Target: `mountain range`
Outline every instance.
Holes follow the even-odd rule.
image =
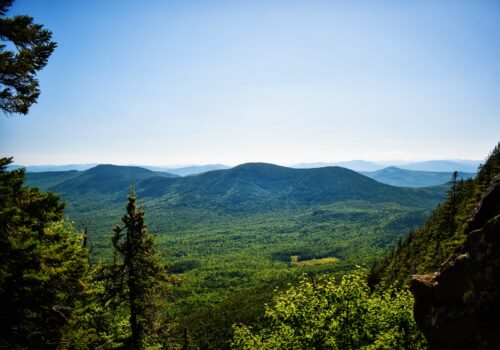
[[[231,167],[221,164],[207,164],[203,165],[197,165],[176,167],[168,166],[155,166],[145,165],[140,167],[154,171],[165,172],[180,176],[184,176],[191,175],[213,170],[227,169]],[[35,173],[42,172],[51,172],[75,170],[84,171],[99,165],[100,164],[95,163],[89,164],[76,164],[54,165],[41,165],[27,166],[16,164],[8,166],[9,171],[10,170],[21,168],[25,168],[27,172]]]
[[[269,210],[273,208],[292,208],[350,200],[361,200],[371,202],[390,202],[405,205],[414,205],[418,203],[427,206],[440,200],[446,186],[416,189],[396,187],[383,184],[356,172],[342,167],[329,167],[306,169],[297,169],[262,163],[247,163],[228,169],[211,171],[196,175],[180,177],[170,173],[154,171],[140,167],[107,165],[100,165],[84,171],[43,172],[26,174],[28,184],[58,193],[65,197],[75,198],[79,195],[93,193],[110,196],[117,195],[121,197],[130,190],[130,184],[134,185],[137,192],[142,198],[162,198],[163,204],[170,207],[215,208],[234,211],[259,210]]]
[[[231,167],[221,164],[207,164],[205,165],[196,165],[181,167],[171,167],[149,166],[144,166],[144,168],[155,171],[167,172],[175,175],[182,176],[194,175],[213,170],[219,170],[228,169]]]
[[[376,180],[379,182],[395,186],[408,187],[424,187],[440,185],[450,181],[453,173],[451,172],[438,172],[422,171],[408,170],[395,167],[388,167],[380,170],[368,172],[369,171],[361,172],[364,175]],[[476,173],[458,172],[457,175],[457,179],[473,178]]]
[[[392,166],[408,170],[438,172],[450,172],[457,171],[462,172],[475,173],[481,161],[473,160],[437,160],[417,162],[400,162],[396,161],[390,162],[374,162],[362,160],[354,160],[350,161],[337,162],[301,163],[289,166],[297,169],[315,168],[333,166],[338,166],[361,172],[368,172],[377,171]],[[176,167],[170,166],[162,166],[140,165],[140,167],[155,171],[166,172],[177,175],[182,176],[197,174],[213,170],[221,170],[230,168],[230,166],[219,164],[206,164],[204,165],[196,165]],[[9,166],[10,170],[22,167],[26,168],[27,172],[37,172],[60,171],[76,170],[81,171],[87,170],[99,164],[77,164],[55,165],[47,165],[25,166],[16,164]]]
[[[452,172],[456,171],[461,172],[476,173],[478,166],[483,162],[478,160],[434,160],[415,162],[402,162],[398,161],[382,162],[376,162],[361,160],[351,160],[353,161],[333,162],[327,163],[323,162],[317,163],[301,163],[291,166],[297,168],[313,168],[329,166],[339,166],[360,172],[374,172],[389,167],[395,167],[407,170],[437,172]]]
[[[166,188],[156,189],[156,185],[162,186],[169,182],[161,178],[171,178],[180,177],[182,173],[186,174],[197,169],[187,171],[167,172],[162,168],[145,168],[129,166],[99,165],[93,168],[82,171],[71,170],[65,171],[27,172],[28,180],[45,190],[61,184],[53,189],[64,193],[66,186],[83,189],[90,189],[103,182],[102,188],[98,191],[105,193],[113,193],[118,188],[141,182],[142,193],[166,192]],[[381,183],[401,187],[427,187],[441,185],[451,180],[452,172],[430,172],[407,170],[394,167],[388,167],[380,170],[360,173]],[[320,168],[301,169],[295,174],[308,174],[333,172],[332,168],[339,167],[324,167]],[[297,168],[288,168],[276,166],[272,171],[273,166],[262,163],[260,167],[268,167],[270,172],[278,173],[276,169],[288,169],[277,176],[283,176],[283,181]],[[234,171],[215,173],[200,179],[208,179],[217,174],[224,177],[241,171],[242,168],[253,168],[247,164],[236,166]],[[458,179],[472,177],[474,173],[458,172]],[[175,182],[190,183],[201,180],[196,177],[188,180]],[[199,174],[191,174],[198,175],[208,172],[198,166]],[[61,183],[67,180],[71,180],[78,177],[75,183]],[[315,187],[313,183],[309,183],[311,189]],[[185,185],[174,185],[181,188]],[[104,180],[108,176],[113,179]],[[153,177],[159,177],[156,179],[149,179]],[[148,177],[148,181],[142,182]],[[108,185],[106,181],[111,181]],[[222,169],[227,170],[232,168]]]

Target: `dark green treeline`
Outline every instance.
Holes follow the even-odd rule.
[[[466,236],[465,230],[467,222],[485,190],[494,176],[500,173],[500,142],[493,150],[484,163],[479,167],[477,177],[470,179],[457,181],[456,176],[452,176],[450,189],[444,202],[438,206],[431,216],[421,228],[410,232],[405,240],[400,240],[397,245],[385,258],[375,263],[369,275],[369,281],[372,286],[379,284],[386,285],[393,283],[404,285],[408,284],[412,274],[423,274],[439,270],[440,266],[464,240]]]

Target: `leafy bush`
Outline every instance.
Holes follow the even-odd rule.
[[[259,331],[255,331],[244,325],[234,325],[234,334],[232,345],[235,349],[367,349],[425,349],[424,338],[417,328],[413,316],[413,298],[409,290],[391,288],[381,291],[371,292],[366,281],[366,272],[360,269],[353,273],[346,275],[339,281],[329,277],[324,277],[317,281],[303,278],[298,285],[278,294],[272,307],[266,307],[266,317],[270,322],[270,326]]]

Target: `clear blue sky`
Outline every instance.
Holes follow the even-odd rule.
[[[500,138],[500,0],[406,1],[276,1],[272,0],[240,1],[119,1],[17,0],[11,13],[29,14],[52,31],[58,47],[40,76],[42,95],[28,117],[0,115],[0,148],[2,155],[13,155],[18,164],[100,163],[169,165],[173,164],[216,163],[235,164],[250,161],[264,161],[282,164],[355,159],[379,160],[464,159],[483,159]]]

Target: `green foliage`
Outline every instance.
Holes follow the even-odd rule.
[[[425,349],[423,337],[416,327],[412,312],[413,300],[411,293],[407,290],[400,290],[393,288],[380,292],[371,292],[366,282],[366,275],[361,269],[354,273],[343,276],[340,282],[330,277],[324,277],[317,280],[307,278],[303,278],[298,285],[278,294],[272,307],[266,307],[266,314],[271,325],[256,332],[252,328],[240,324],[234,326],[235,331],[232,346],[237,349]]]
[[[56,43],[51,41],[52,33],[39,24],[33,23],[33,18],[25,15],[20,15],[10,18],[5,17],[8,10],[12,4],[14,0],[0,0],[0,109],[8,113],[16,113],[27,114],[31,105],[35,103],[40,95],[39,83],[35,75],[45,67],[51,54],[56,47]],[[8,47],[15,48],[9,51]]]
[[[441,265],[464,240],[466,236],[467,222],[485,190],[494,176],[500,173],[500,144],[498,144],[491,153],[485,163],[480,166],[475,179],[457,180],[456,175],[452,176],[451,186],[443,203],[438,206],[423,226],[416,230],[410,232],[405,240],[400,242],[386,257],[374,264],[369,277],[371,286],[381,282],[387,285],[392,283],[407,284],[412,274],[423,274],[439,270]]]
[[[45,191],[58,184],[64,181],[75,177],[80,175],[80,171],[72,170],[70,171],[62,171],[40,172],[41,173],[33,172],[29,172],[25,173],[26,182],[29,184],[36,183],[36,187],[40,189]]]
[[[91,268],[85,276],[83,280],[84,289],[83,294],[74,307],[72,316],[62,330],[63,336],[59,348],[62,349],[122,349],[124,345],[130,337],[130,325],[128,315],[122,312],[117,312],[114,301],[110,300],[107,292],[106,285],[108,281],[104,278],[103,271],[107,271],[104,263],[100,263]]]
[[[284,282],[277,281],[273,285],[265,284],[242,290],[231,293],[227,298],[216,304],[210,307],[203,307],[192,311],[188,314],[178,318],[179,329],[188,329],[191,336],[191,342],[195,348],[208,349],[228,349],[233,336],[232,325],[236,323],[252,324],[254,327],[266,323],[263,317],[265,304],[272,301],[276,284],[284,285]]]
[[[158,342],[162,325],[161,318],[161,310],[173,279],[167,273],[168,267],[160,262],[160,255],[157,249],[154,237],[148,234],[144,220],[144,212],[136,207],[136,196],[133,192],[128,198],[127,213],[122,219],[123,227],[116,225],[112,241],[114,252],[113,262],[109,267],[109,273],[106,282],[107,291],[116,303],[117,308],[126,305],[130,315],[130,340],[126,347],[133,349],[143,349]]]
[[[2,332],[0,348],[25,349],[51,349],[59,345],[63,336],[62,329],[67,325],[73,314],[74,308],[79,301],[84,290],[83,279],[88,270],[88,252],[82,245],[82,235],[76,234],[71,225],[61,220],[63,205],[58,202],[58,197],[50,193],[40,193],[37,189],[23,187],[24,170],[5,171],[7,165],[12,162],[10,158],[1,158],[0,163],[0,311],[0,328]]]
[[[478,173],[476,180],[477,184],[477,193],[481,194],[487,188],[494,176],[500,173],[500,141],[490,154],[488,158],[484,164],[480,165]]]

